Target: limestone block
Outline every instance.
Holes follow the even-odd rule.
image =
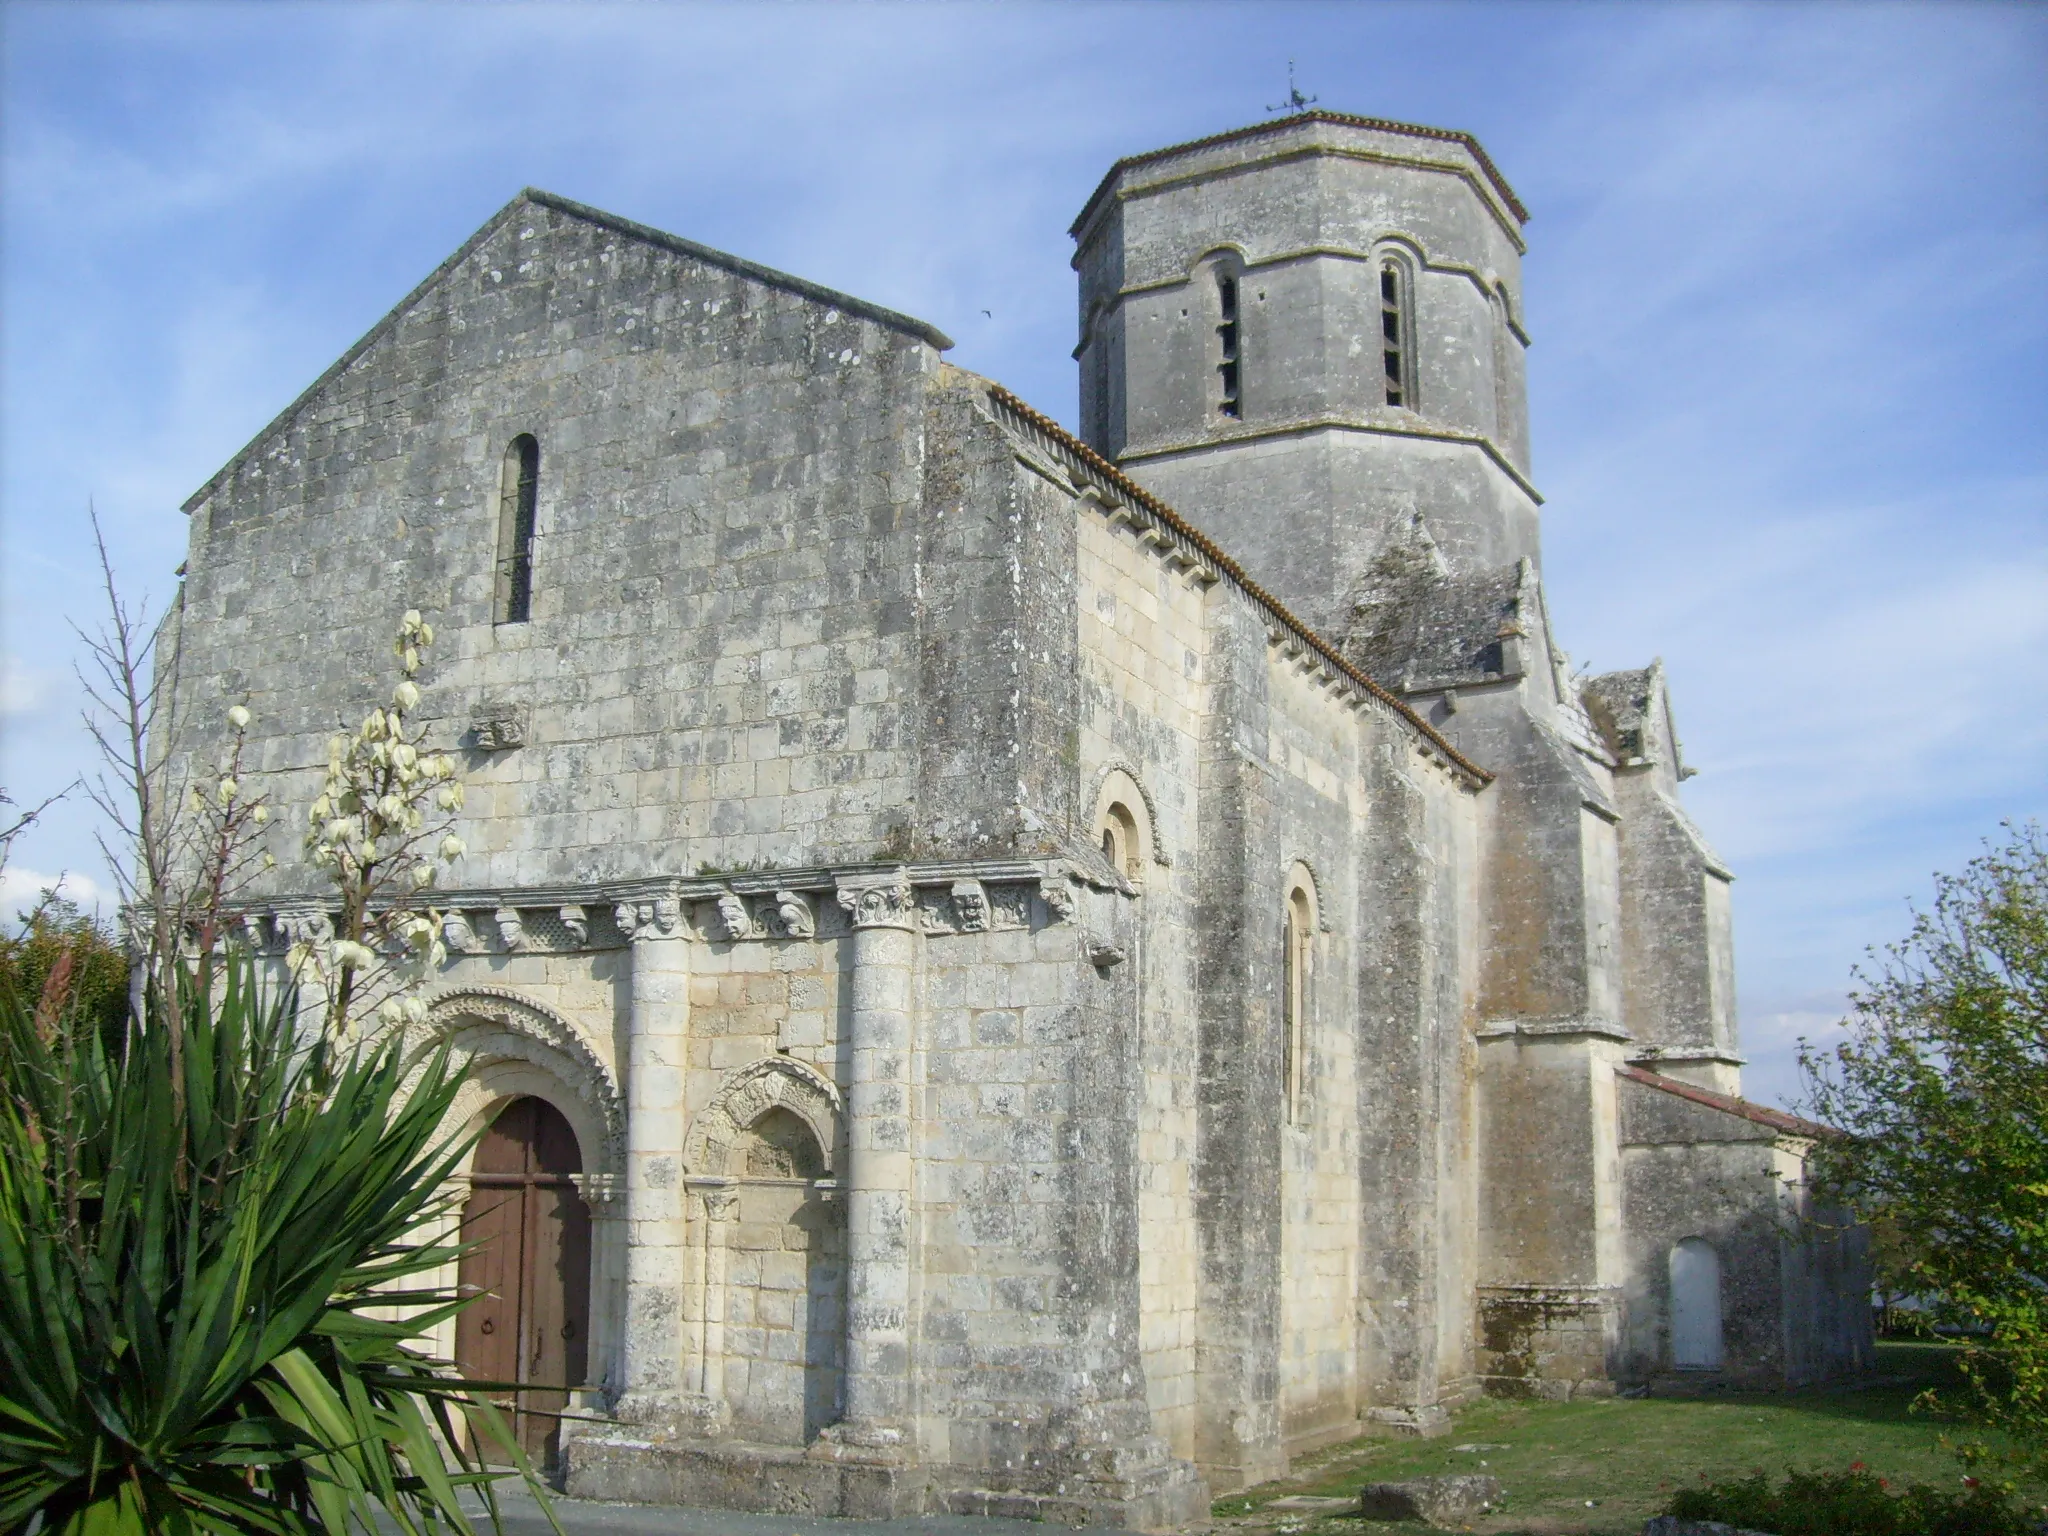
[[[1360,1511],[1363,1518],[1376,1521],[1419,1521],[1438,1526],[1460,1526],[1485,1515],[1503,1497],[1499,1480],[1483,1474],[1454,1474],[1367,1485],[1360,1494]]]

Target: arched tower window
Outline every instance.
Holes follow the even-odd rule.
[[[1289,893],[1283,916],[1282,1012],[1283,1016],[1284,1084],[1288,1124],[1301,1124],[1303,1116],[1307,1024],[1310,1007],[1312,944],[1317,925],[1308,891],[1303,884],[1295,883]]]
[[[1219,379],[1218,410],[1225,417],[1240,420],[1242,416],[1242,367],[1238,277],[1232,272],[1219,270],[1216,275],[1218,312],[1217,341]]]
[[[1383,364],[1385,379],[1385,400],[1388,405],[1413,407],[1412,370],[1413,365],[1406,275],[1399,261],[1389,258],[1382,262],[1380,270],[1380,289],[1383,341]]]
[[[498,548],[493,622],[502,624],[528,622],[531,610],[539,464],[539,445],[533,434],[520,434],[509,443],[502,465]]]

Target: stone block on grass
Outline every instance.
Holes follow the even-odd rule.
[[[1501,1501],[1503,1488],[1497,1479],[1480,1473],[1425,1477],[1368,1485],[1360,1493],[1360,1512],[1365,1519],[1383,1521],[1419,1521],[1438,1526],[1461,1524],[1481,1517]]]

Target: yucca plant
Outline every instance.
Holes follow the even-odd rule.
[[[479,1489],[496,1524],[490,1474],[459,1451],[458,1414],[510,1445],[493,1409],[411,1341],[464,1304],[432,1276],[459,1256],[442,1187],[464,1149],[439,1131],[461,1078],[445,1049],[407,1061],[397,1043],[344,1046],[326,1031],[300,1037],[292,993],[264,995],[254,961],[230,951],[206,981],[189,976],[114,1042],[68,1012],[58,976],[39,1002],[0,995],[0,1529],[9,1532],[301,1532],[470,1530],[458,1493]]]

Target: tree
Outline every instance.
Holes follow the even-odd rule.
[[[425,1017],[413,989],[441,961],[440,914],[412,907],[463,848],[446,826],[463,799],[452,759],[427,749],[416,680],[432,629],[413,611],[398,626],[399,682],[358,728],[333,738],[325,787],[307,814],[306,855],[334,883],[339,924],[320,919],[295,933],[283,986],[244,944],[240,899],[263,868],[268,807],[243,779],[249,708],[226,703],[219,756],[201,768],[175,714],[175,636],[124,610],[108,579],[112,623],[95,647],[103,683],[94,733],[110,764],[95,799],[132,798],[115,823],[134,971],[92,923],[48,900],[0,951],[0,1533],[313,1532],[470,1530],[459,1491],[480,1491],[496,1524],[491,1472],[461,1452],[460,1419],[511,1445],[498,1411],[467,1382],[415,1341],[469,1302],[435,1281],[461,1254],[449,1181],[467,1143],[443,1130],[464,1070],[445,1045],[408,1056],[404,1025]]]
[[[1907,1285],[1927,1304],[1931,1321],[1963,1336],[1965,1392],[1930,1403],[2011,1433],[2041,1468],[2048,1468],[2048,851],[2038,825],[2006,826],[2007,837],[1957,874],[1937,875],[1933,909],[1917,913],[1907,939],[1876,956],[1853,995],[1849,1038],[1825,1052],[1801,1044],[1810,1114],[1848,1133],[1817,1145],[1812,1166],[1818,1187],[1891,1232]]]

